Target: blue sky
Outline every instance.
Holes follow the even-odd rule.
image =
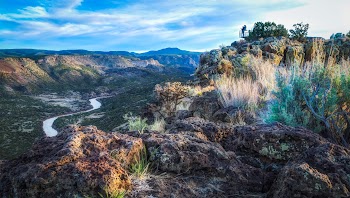
[[[215,48],[222,44],[228,45],[238,39],[238,29],[245,24],[250,28],[258,21],[272,21],[283,24],[289,29],[294,24],[302,21],[310,24],[309,36],[321,36],[327,38],[334,32],[340,32],[347,33],[350,29],[350,12],[346,9],[350,8],[350,0],[240,0],[107,0],[0,0],[0,48],[27,48],[59,50],[64,49],[80,49],[108,51],[112,50],[143,51],[154,50],[169,47],[178,47],[182,49],[197,51],[203,51]]]

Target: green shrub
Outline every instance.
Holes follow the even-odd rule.
[[[326,58],[323,49],[323,41],[314,41],[314,47],[315,51],[311,62],[306,63],[302,69],[297,66],[293,67],[284,73],[279,73],[277,79],[278,90],[274,94],[276,98],[271,107],[271,115],[268,121],[277,121],[294,126],[304,126],[316,132],[321,132],[340,144],[347,146],[350,139],[350,73],[350,61],[344,61],[338,64],[334,64],[334,58],[330,57]]]
[[[299,41],[305,41],[306,39],[307,33],[308,35],[309,24],[303,24],[303,22],[299,23],[293,25],[294,29],[292,29],[290,30],[290,34],[291,38]]]
[[[246,39],[249,41],[260,39],[260,38],[275,37],[281,36],[288,37],[288,30],[282,25],[281,24],[277,25],[273,22],[264,22],[266,23],[260,22],[256,22],[252,31],[249,32],[249,36]]]
[[[350,37],[350,30],[346,35],[349,39]]]
[[[126,120],[128,123],[128,127],[130,131],[137,131],[141,134],[143,134],[144,130],[149,128],[148,124],[147,123],[147,119],[142,119],[141,117],[137,116],[133,116],[133,114],[132,113],[128,113],[123,116],[124,120]]]

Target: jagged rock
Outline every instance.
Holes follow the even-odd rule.
[[[196,97],[193,101],[189,108],[189,110],[194,116],[207,119],[207,120],[211,120],[213,114],[220,109],[220,105],[217,96],[213,93],[200,97]]]
[[[276,198],[281,197],[289,197],[293,194],[293,197],[327,197],[331,198],[342,197],[350,197],[350,174],[349,176],[350,168],[350,151],[347,149],[337,145],[328,143],[310,149],[305,152],[294,161],[290,162],[282,169],[268,196]]]
[[[128,190],[132,188],[131,182],[125,169],[131,162],[143,146],[142,140],[140,139],[116,133],[107,134],[96,129],[96,127],[69,127],[62,133],[55,137],[50,138],[46,137],[38,141],[29,152],[3,166],[0,176],[0,197],[72,197],[76,195],[83,196],[97,196],[98,192],[118,190]]]
[[[231,106],[229,107],[220,109],[213,114],[212,119],[214,122],[218,122],[235,123],[243,122],[246,124],[253,124],[255,120],[254,115],[247,111],[243,111],[238,108]]]
[[[350,186],[350,164],[349,150],[343,147],[335,145],[316,134],[306,129],[289,127],[279,124],[265,124],[249,126],[234,126],[229,124],[209,122],[201,118],[195,117],[191,117],[181,120],[175,120],[168,134],[146,131],[142,134],[135,132],[130,132],[126,134],[114,133],[107,134],[92,127],[71,127],[56,137],[50,138],[43,138],[36,143],[31,151],[16,159],[0,163],[0,196],[5,197],[68,197],[90,195],[94,196],[106,186],[112,189],[129,190],[126,197],[268,197],[348,197]],[[128,176],[127,168],[133,161],[135,154],[140,151],[144,144],[147,148],[148,158],[151,163],[152,171],[142,179]]]
[[[176,114],[175,116],[177,120],[182,120],[191,116],[192,113],[188,110],[178,110],[177,112],[176,110]]]
[[[218,63],[223,59],[231,62],[234,69],[242,67],[242,57],[249,54],[271,60],[275,65],[291,65],[295,63],[303,63],[311,60],[313,50],[312,45],[313,39],[308,39],[306,43],[302,43],[283,37],[273,38],[275,37],[271,37],[250,43],[246,41],[236,41],[231,44],[231,46],[223,47],[222,50],[215,50],[206,53],[202,56],[199,66],[196,71],[196,77],[200,79],[204,84],[214,76],[218,74]],[[323,41],[325,42],[326,56],[327,57],[331,54],[337,58],[337,62],[343,59],[348,59],[350,56],[350,38],[339,38]],[[232,48],[236,49],[234,53],[230,56],[225,55],[228,49]],[[223,51],[223,54],[220,52]]]

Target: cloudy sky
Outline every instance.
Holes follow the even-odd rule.
[[[350,29],[350,0],[0,0],[0,48],[4,49],[13,48],[27,48],[59,50],[64,49],[80,49],[109,51],[113,50],[142,51],[154,50],[169,47],[178,47],[182,49],[197,51],[203,51],[215,48],[222,44],[228,45],[235,40],[239,39],[238,34],[239,28],[246,24],[249,30],[256,21],[272,21],[283,24],[290,29],[294,23],[302,22],[310,24],[309,35],[327,38],[333,33],[338,32],[347,33]]]

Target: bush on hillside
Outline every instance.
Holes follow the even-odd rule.
[[[163,86],[162,86],[158,84],[155,86],[155,90],[156,98],[159,101],[161,108],[159,112],[163,117],[172,116],[175,114],[177,107],[181,102],[181,98],[182,99],[188,96],[189,92],[189,88],[188,87],[183,85],[179,82],[168,82]],[[160,112],[163,111],[166,115]]]
[[[260,39],[260,38],[275,37],[281,36],[288,37],[288,31],[284,26],[284,25],[273,23],[275,22],[264,22],[266,23],[260,22],[256,22],[252,31],[249,32],[249,36],[245,39],[249,41]]]
[[[343,61],[336,65],[333,57],[326,58],[323,46],[324,44],[322,40],[314,41],[313,45],[314,51],[312,61],[307,63],[301,69],[297,66],[292,67],[286,72],[280,72],[277,76],[277,84],[279,89],[274,94],[276,98],[275,102],[271,106],[271,111],[270,121],[278,121],[288,125],[297,126],[303,126],[320,133],[347,147],[350,140],[350,61]]]
[[[290,34],[291,38],[299,41],[304,42],[306,39],[307,33],[308,35],[309,24],[303,24],[303,22],[299,23],[293,25],[294,29],[289,30],[290,32]]]

